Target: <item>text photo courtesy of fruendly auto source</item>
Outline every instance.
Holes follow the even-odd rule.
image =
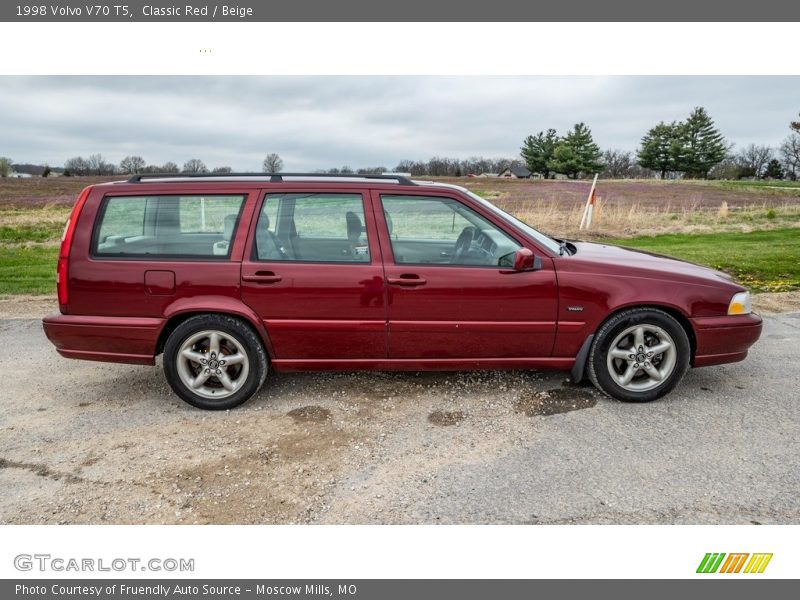
[[[152,77],[0,76],[0,113],[10,116],[0,134],[0,321],[5,409],[0,419],[0,524],[795,524],[800,516],[800,392],[800,231],[800,77],[527,77]]]

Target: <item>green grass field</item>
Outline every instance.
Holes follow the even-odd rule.
[[[742,233],[688,234],[674,234],[611,240],[614,244],[669,255],[722,270],[733,275],[744,285],[755,292],[773,292],[788,291],[800,288],[800,229],[792,228]]]
[[[46,242],[59,238],[63,230],[63,224],[59,223],[36,223],[34,224],[20,224],[12,226],[4,225],[0,226],[0,244],[6,244],[10,243],[14,244],[30,242]]]
[[[790,190],[794,189],[800,191],[800,181],[778,180],[725,180],[723,181],[708,182],[711,184],[727,188],[740,189],[745,189],[749,188],[758,189],[778,189],[778,188]]]
[[[48,246],[0,246],[0,295],[11,294],[45,294],[56,295],[55,275],[58,252],[58,247]]]

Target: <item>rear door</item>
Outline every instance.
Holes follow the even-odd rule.
[[[375,222],[366,193],[356,190],[338,191],[334,193],[297,189],[278,192],[266,190],[251,232],[242,267],[242,299],[262,317],[278,360],[377,359],[387,357],[386,312],[383,272]]]
[[[206,295],[239,298],[240,262],[244,236],[236,236],[240,222],[246,222],[257,198],[247,187],[239,185],[223,186],[143,183],[125,186],[97,186],[94,193],[102,196],[84,208],[75,234],[69,267],[70,289],[70,313],[102,316],[163,317],[167,308],[182,299]]]
[[[514,252],[524,245],[485,211],[454,196],[375,192],[373,196],[374,211],[386,227],[381,229],[388,294],[389,358],[525,358],[550,356],[555,336],[557,308],[557,286],[552,261],[545,257],[539,270],[518,272],[511,268]]]

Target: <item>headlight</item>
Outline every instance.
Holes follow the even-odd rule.
[[[752,312],[750,296],[749,292],[742,292],[734,295],[729,304],[728,311],[728,315],[742,315],[749,314]]]

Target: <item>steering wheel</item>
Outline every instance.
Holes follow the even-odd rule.
[[[457,239],[454,249],[453,257],[450,263],[461,263],[465,257],[466,258],[477,231],[475,227],[467,226],[462,230]]]

